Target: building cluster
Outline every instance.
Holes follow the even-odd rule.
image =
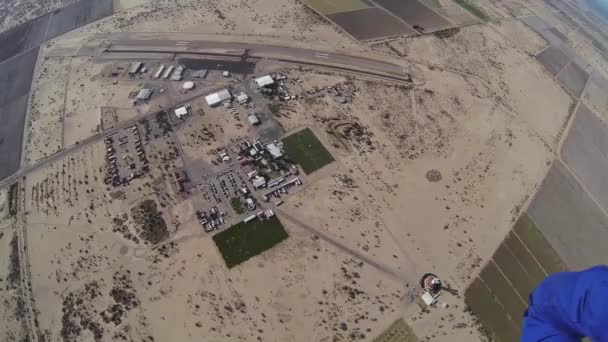
[[[279,73],[267,75],[255,79],[255,82],[258,88],[263,95],[272,97],[276,96],[279,100],[285,101],[298,98],[298,95],[292,95],[289,91],[288,87],[285,81],[288,78],[284,75]]]
[[[158,80],[181,81],[186,77],[186,67],[182,65],[160,64],[150,63],[151,68],[157,65],[150,74],[149,78],[152,80]],[[163,93],[165,88],[157,88],[147,85],[135,91],[129,98],[134,98],[133,105],[137,105],[139,103],[146,102],[151,99],[156,92]],[[128,74],[132,78],[137,77],[142,78],[141,76],[147,74],[149,70],[146,64],[142,62],[135,62],[131,64]],[[198,78],[205,78],[207,75],[207,70],[193,70],[190,77],[187,79]],[[185,92],[189,91],[195,88],[195,83],[190,80],[186,80],[182,85],[182,91]]]
[[[258,213],[249,216],[244,219],[243,222],[246,223],[250,222],[256,219],[265,220],[269,219],[275,215],[273,210],[269,209],[264,211],[259,211]]]
[[[155,70],[152,74],[152,79],[166,79],[174,81],[181,81],[183,77],[186,67],[181,65],[176,66],[170,65],[160,64]],[[145,74],[148,72],[148,68],[146,66],[143,62],[133,62],[129,70],[129,75],[133,77],[139,74]]]
[[[263,144],[257,140],[252,143],[245,141],[237,146],[240,164],[243,167],[248,168],[247,177],[254,189],[258,190],[264,188],[273,189],[263,195],[264,200],[268,201],[270,197],[279,197],[279,193],[286,193],[287,189],[294,185],[301,185],[302,183],[297,177],[299,174],[299,170],[297,166],[284,160],[283,143],[279,141],[275,141],[271,143]],[[280,185],[280,188],[275,188]],[[292,179],[289,177],[296,177]]]
[[[107,169],[106,178],[106,183],[117,186],[129,183],[131,180],[144,174],[149,171],[149,165],[146,157],[138,127],[134,125],[130,127],[108,136],[104,139],[106,150]]]

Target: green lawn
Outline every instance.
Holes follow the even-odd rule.
[[[466,0],[454,0],[455,2],[472,14],[481,20],[485,22],[485,21],[489,21],[491,19],[483,10]]]
[[[241,222],[214,236],[213,238],[229,269],[273,247],[289,236],[276,216],[274,216],[268,220],[262,221],[256,219],[247,223]]]
[[[308,127],[283,139],[285,151],[288,159],[300,165],[305,173],[309,174],[334,161],[332,156],[316,137]]]
[[[241,214],[245,212],[245,209],[240,197],[235,197],[230,200],[230,203],[233,209],[237,214]]]

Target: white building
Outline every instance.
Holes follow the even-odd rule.
[[[170,65],[166,70],[162,77],[164,79],[168,79],[172,73],[175,67],[172,65]]]
[[[255,113],[253,113],[248,116],[249,123],[252,125],[256,125],[260,124],[260,120],[259,119]]]
[[[130,69],[129,74],[133,75],[134,74],[138,73],[143,66],[143,63],[141,62],[137,62],[133,63]]]
[[[220,91],[206,96],[205,99],[208,105],[212,107],[220,104],[225,101],[230,100],[232,97],[228,89],[224,89]]]
[[[177,108],[174,112],[177,118],[181,119],[183,117],[187,115],[188,115],[188,110],[185,105],[181,107]]]
[[[156,72],[155,73],[153,77],[156,79],[160,78],[160,77],[162,74],[165,68],[165,65],[160,65]]]
[[[136,97],[137,100],[145,101],[149,99],[150,98],[152,94],[152,90],[151,89],[143,88],[145,89],[140,89]]]
[[[265,177],[257,176],[253,179],[252,183],[255,188],[259,188],[264,186],[266,183]]]
[[[267,75],[257,78],[255,80],[259,88],[261,88],[269,86],[273,84],[274,84],[274,80],[271,76]]]
[[[282,153],[281,148],[274,143],[273,143],[266,145],[266,150],[270,153],[273,158],[277,159],[282,157],[283,155],[283,151]]]
[[[236,100],[241,104],[242,104],[246,103],[249,99],[248,95],[243,92],[240,93],[236,95]]]

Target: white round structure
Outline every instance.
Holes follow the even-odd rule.
[[[192,90],[195,86],[193,82],[189,81],[185,82],[184,82],[182,87],[184,91],[185,90]]]

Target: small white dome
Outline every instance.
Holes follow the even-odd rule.
[[[190,81],[188,81],[183,83],[183,89],[186,90],[190,90],[194,88],[194,83]]]

